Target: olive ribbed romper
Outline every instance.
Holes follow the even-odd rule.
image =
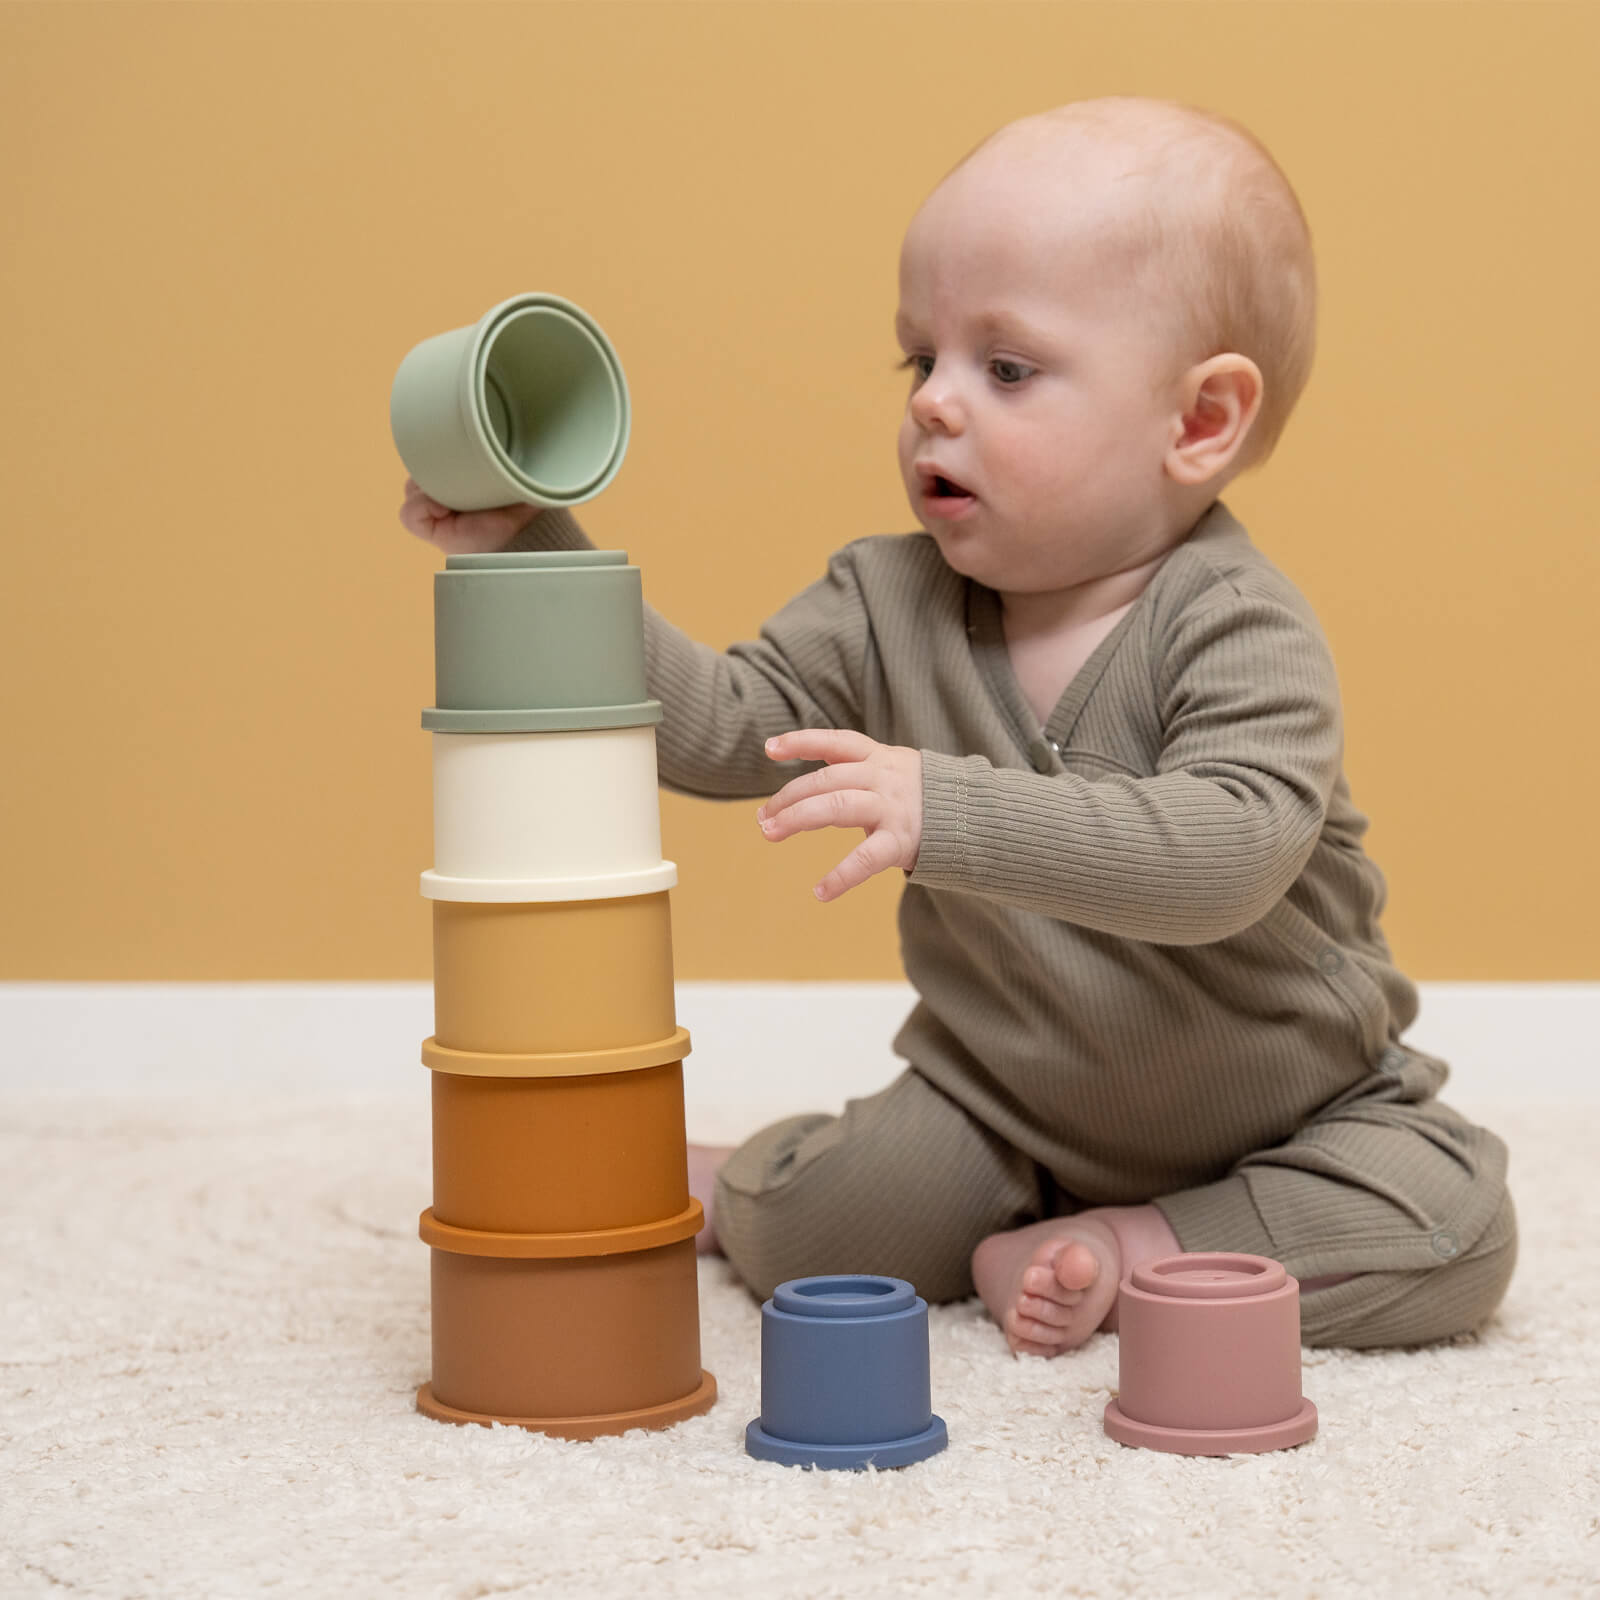
[[[1302,1298],[1307,1342],[1350,1345],[1417,1343],[1471,1329],[1493,1312],[1510,1280],[1517,1244],[1502,1142],[1435,1099],[1447,1067],[1401,1042],[1417,1011],[1416,989],[1395,966],[1378,924],[1386,893],[1342,772],[1342,716],[1334,662],[1310,606],[1219,500],[1207,511],[1072,680],[1042,729],[1009,668],[998,596],[951,570],[925,533],[858,539],[750,641],[716,652],[645,609],[648,683],[665,708],[657,739],[660,780],[672,790],[718,799],[767,796],[805,767],[767,759],[764,739],[795,727],[844,727],[923,753],[923,835],[898,911],[903,963],[920,999],[893,1043],[909,1066],[889,1088],[831,1115],[790,1118],[757,1134],[728,1160],[717,1189],[721,1248],[758,1295],[791,1276],[855,1270],[909,1278],[930,1301],[970,1295],[969,1253],[987,1233],[1094,1205],[1156,1203],[1187,1250],[1239,1250],[1278,1258],[1295,1276],[1355,1275]],[[513,547],[572,548],[590,543],[568,513],[539,515]]]

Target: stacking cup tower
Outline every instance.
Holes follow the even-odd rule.
[[[422,715],[433,736],[435,863],[421,884],[433,907],[435,1031],[422,1048],[432,1074],[434,1201],[420,1222],[432,1255],[432,1377],[416,1398],[424,1414],[451,1422],[506,1422],[575,1439],[671,1424],[711,1407],[717,1388],[700,1364],[694,1237],[704,1218],[688,1191],[682,1077],[689,1036],[676,1025],[668,893],[677,872],[661,855],[654,730],[661,708],[645,694],[641,577],[620,551],[450,556],[435,581],[436,705]],[[423,491],[458,512],[510,504],[578,505],[614,479],[627,445],[631,413],[622,367],[604,331],[576,304],[543,292],[503,300],[473,323],[422,341],[401,362],[390,392],[391,431],[402,459]]]
[[[700,1365],[695,1247],[703,1209],[688,1193],[682,1074],[690,1039],[676,1023],[668,893],[677,871],[661,854],[655,739],[661,708],[645,694],[641,576],[620,551],[450,556],[435,585],[436,705],[422,714],[433,741],[435,863],[421,881],[433,911],[435,1027],[421,1054],[432,1075],[434,1204],[421,1215],[421,1237],[431,1247],[432,1379],[418,1390],[417,1408],[440,1421],[508,1423],[576,1439],[670,1425],[711,1407],[717,1386]]]

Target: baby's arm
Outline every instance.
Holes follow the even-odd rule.
[[[794,599],[761,629],[760,638],[718,651],[698,643],[647,605],[644,618],[647,685],[664,708],[656,739],[659,778],[668,788],[713,799],[765,796],[807,767],[805,761],[775,761],[766,754],[766,740],[798,727],[858,728],[870,629],[848,550],[833,558],[827,574]],[[517,506],[459,516],[431,501],[409,481],[400,519],[409,530],[449,553],[594,548],[570,511]]]
[[[1216,941],[1251,925],[1276,903],[1300,874],[1319,836],[1341,760],[1342,727],[1336,675],[1324,641],[1314,625],[1278,600],[1219,589],[1211,603],[1179,616],[1152,671],[1155,706],[1165,733],[1156,774],[1053,775],[997,768],[984,759],[924,751],[923,813],[915,882],[989,897],[1104,932],[1157,943],[1196,944]]]

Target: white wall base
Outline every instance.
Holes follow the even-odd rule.
[[[425,983],[12,984],[0,984],[0,1094],[162,1094],[217,1090],[277,1094],[392,1093],[423,1084],[418,1046],[432,1030],[432,987]],[[805,1110],[837,1110],[846,1098],[880,1089],[900,1068],[888,1045],[914,998],[908,986],[894,983],[679,983],[677,1014],[694,1039],[685,1079],[691,1137],[708,1142],[737,1140],[773,1118]],[[1421,1019],[1408,1038],[1453,1064],[1447,1098],[1464,1109],[1479,1101],[1600,1102],[1600,984],[1424,984]]]

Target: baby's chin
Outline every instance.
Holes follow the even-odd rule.
[[[963,577],[1009,599],[1059,594],[1104,577],[1106,572],[1077,552],[1074,560],[1059,551],[1048,562],[1017,551],[999,551],[977,534],[937,523],[926,529],[935,541],[947,566]]]
[[[1056,568],[1074,568],[1075,562],[1061,559],[1061,552],[1042,562],[1036,535],[1020,532],[980,500],[974,506],[971,513],[954,520],[924,515],[914,501],[911,508],[919,525],[934,541],[948,566],[962,576],[1001,593],[1041,591],[1065,586],[1066,580],[1056,580]]]
[[[978,531],[930,519],[919,519],[923,528],[933,539],[947,565],[960,575],[991,588],[1004,589],[1015,576],[1009,564],[987,546]]]

